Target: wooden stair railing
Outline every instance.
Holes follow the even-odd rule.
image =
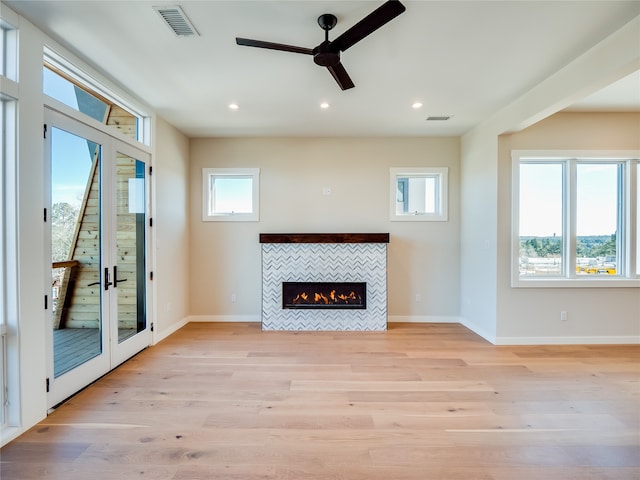
[[[75,284],[74,266],[75,268],[81,263],[77,260],[69,260],[65,261],[52,262],[52,269],[63,268],[65,269],[58,296],[58,302],[54,313],[53,324],[54,331],[64,327],[64,321],[63,312],[70,302]]]

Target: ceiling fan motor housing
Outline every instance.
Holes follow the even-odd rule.
[[[326,40],[313,49],[313,56],[314,62],[318,65],[326,67],[334,66],[340,63],[340,53],[335,51],[331,47],[331,42]]]

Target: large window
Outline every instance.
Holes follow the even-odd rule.
[[[0,132],[1,136],[0,147],[0,321],[0,429],[4,432],[6,428],[18,425],[18,385],[16,373],[18,364],[16,331],[17,313],[16,300],[17,296],[16,205],[16,110],[19,91],[17,80],[17,39],[18,31],[4,18],[0,18]]]
[[[6,245],[7,216],[6,207],[7,203],[5,199],[7,190],[5,182],[6,177],[5,166],[8,163],[5,152],[5,148],[6,141],[5,134],[7,107],[7,100],[0,98],[0,130],[2,133],[2,163],[0,166],[0,276],[0,385],[0,428],[5,426],[7,417],[6,412],[7,380],[7,321],[8,313],[6,304],[7,294],[7,283],[8,279],[6,262],[7,250]]]
[[[638,245],[638,152],[581,152],[577,155],[557,154],[553,152],[533,152],[513,151],[513,228],[512,285],[517,286],[571,286],[622,285],[639,284],[639,276],[637,255]]]

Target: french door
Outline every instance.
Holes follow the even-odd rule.
[[[147,314],[147,267],[146,263],[148,186],[147,178],[149,154],[90,126],[52,110],[45,109],[46,135],[45,153],[50,173],[47,185],[51,201],[46,219],[50,234],[51,272],[51,294],[47,306],[50,313],[49,333],[48,398],[49,408],[54,406],[106,373],[151,343],[151,336]]]

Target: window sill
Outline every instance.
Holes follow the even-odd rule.
[[[577,279],[559,278],[555,279],[546,277],[547,278],[532,278],[512,280],[511,284],[512,288],[640,288],[640,278],[591,278]]]
[[[418,222],[422,221],[427,222],[448,222],[448,216],[442,214],[418,213],[416,214],[407,214],[401,215],[397,214],[390,217],[390,221],[395,221]]]
[[[259,217],[255,214],[220,214],[216,215],[212,215],[204,216],[202,220],[205,222],[215,221],[222,222],[259,222]]]

